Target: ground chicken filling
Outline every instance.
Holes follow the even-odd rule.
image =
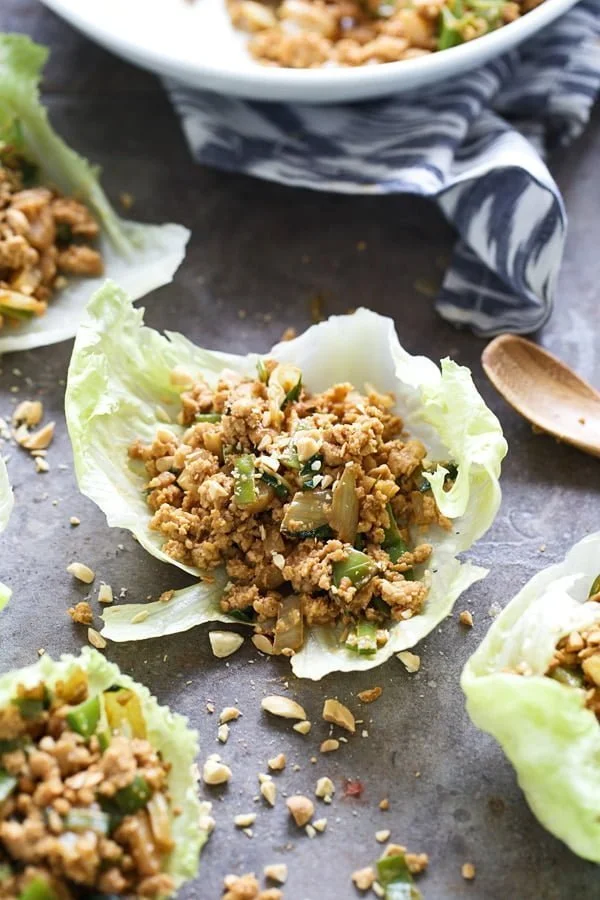
[[[585,629],[574,631],[561,639],[557,645],[555,653],[546,674],[564,685],[585,689],[585,704],[600,720],[600,621],[598,623]],[[594,581],[590,589],[588,601],[600,603],[600,574]]]
[[[167,781],[169,767],[148,741],[140,700],[134,692],[116,685],[98,696],[89,695],[86,675],[78,668],[66,682],[60,682],[50,691],[43,683],[27,689],[20,684],[10,705],[0,709],[0,898],[15,900],[67,900],[90,896],[92,890],[114,895],[163,897],[174,892],[173,878],[163,872],[165,858],[173,847]]]
[[[143,461],[149,477],[146,487],[147,501],[153,512],[150,527],[164,537],[163,550],[172,558],[206,571],[225,565],[229,580],[220,604],[223,611],[254,625],[257,631],[273,638],[272,652],[290,654],[304,644],[304,626],[340,625],[340,638],[350,649],[370,654],[387,641],[390,623],[411,618],[422,610],[428,591],[427,581],[418,578],[433,551],[430,543],[410,540],[436,525],[448,530],[451,522],[440,513],[425,475],[426,446],[404,433],[402,420],[393,412],[394,398],[369,388],[363,396],[350,384],[337,384],[322,393],[310,394],[303,389],[301,372],[295,366],[260,360],[256,379],[224,372],[213,390],[204,381],[191,382],[182,390],[180,421],[188,429],[179,437],[167,428],[160,428],[151,446],[136,442],[130,449],[131,459]],[[456,467],[448,465],[448,485],[456,475]],[[173,377],[181,384],[186,373],[176,372]]]
[[[251,34],[249,49],[254,58],[266,65],[297,68],[313,68],[325,65],[354,66],[385,63],[422,56],[472,40],[515,20],[539,4],[543,0],[396,0],[275,0],[228,0],[229,14],[235,27]]]
[[[68,275],[83,276],[100,276],[104,270],[100,252],[92,246],[99,234],[99,226],[87,208],[73,197],[65,197],[50,187],[36,186],[36,167],[9,147],[0,147],[0,327],[17,324],[46,312],[48,302],[55,292],[66,285]]]

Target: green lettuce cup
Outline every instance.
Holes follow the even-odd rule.
[[[553,565],[534,576],[500,614],[463,670],[461,684],[467,700],[467,711],[476,726],[496,738],[516,771],[518,780],[530,807],[542,825],[582,857],[600,863],[600,727],[596,713],[600,710],[596,691],[600,665],[600,582],[600,531],[575,544],[561,563]]]
[[[135,300],[169,281],[183,259],[189,231],[177,224],[145,225],[121,219],[111,206],[99,183],[99,171],[65,144],[52,128],[39,96],[39,81],[49,51],[22,35],[0,34],[0,148],[9,148],[22,156],[28,167],[28,186],[51,185],[68,197],[74,197],[88,207],[101,227],[97,247],[103,258],[105,276],[118,280]],[[74,336],[89,297],[105,281],[103,277],[69,277],[67,284],[55,292],[44,315],[32,316],[23,312],[20,323],[0,328],[0,353],[30,349],[64,340]]]
[[[269,354],[275,361],[301,368],[303,381],[309,391],[323,391],[337,382],[370,383],[379,392],[391,392],[408,434],[424,442],[433,464],[427,478],[440,511],[453,522],[448,530],[435,525],[427,534],[434,551],[428,563],[430,588],[423,612],[393,625],[386,645],[366,656],[345,647],[335,629],[326,626],[312,627],[304,644],[290,659],[297,676],[318,679],[331,671],[369,669],[418,642],[449,614],[457,597],[487,571],[456,558],[490,527],[500,503],[499,473],[506,446],[498,420],[486,406],[474,385],[469,370],[447,359],[439,367],[426,358],[411,356],[399,343],[392,320],[362,308],[352,315],[333,317],[295,339],[275,345]],[[111,526],[128,528],[150,554],[195,576],[203,575],[197,568],[174,560],[162,550],[163,538],[149,527],[152,514],[145,499],[143,474],[128,458],[128,448],[138,439],[149,444],[166,421],[174,433],[182,435],[186,428],[177,424],[182,389],[171,376],[176,367],[213,385],[224,369],[255,377],[258,356],[240,356],[201,349],[176,332],[163,335],[143,325],[143,312],[135,309],[124,291],[108,284],[90,302],[87,319],[78,332],[69,371],[65,407],[79,487],[104,511]],[[111,607],[104,612],[104,635],[115,642],[143,639],[181,632],[208,621],[240,622],[222,611],[219,602],[228,579],[222,570],[211,570],[212,581],[201,581],[174,594],[170,601]],[[447,469],[435,461],[454,460],[458,471],[448,490]]]
[[[81,889],[119,896],[136,892],[148,897],[172,896],[179,886],[197,874],[199,854],[208,836],[207,824],[210,805],[198,801],[196,759],[198,752],[197,733],[189,728],[187,719],[159,704],[146,688],[126,675],[96,651],[85,647],[78,657],[66,655],[56,661],[45,655],[35,664],[0,677],[0,874],[13,881],[17,895],[59,900]],[[20,830],[28,826],[22,818],[41,819],[26,842],[19,840]]]

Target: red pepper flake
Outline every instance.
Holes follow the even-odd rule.
[[[344,797],[351,798],[355,798],[359,799],[362,795],[364,788],[362,782],[358,780],[344,779]]]

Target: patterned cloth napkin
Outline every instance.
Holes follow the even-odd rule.
[[[454,324],[470,326],[477,334],[491,335],[504,331],[527,333],[539,328],[550,315],[566,231],[566,214],[558,188],[543,160],[546,151],[568,144],[582,132],[600,88],[600,0],[585,0],[530,41],[505,56],[446,85],[376,101],[324,107],[248,101],[191,89],[169,80],[166,87],[180,115],[192,153],[200,163],[305,188],[361,194],[409,193],[434,198],[459,235],[437,302],[438,313]]]

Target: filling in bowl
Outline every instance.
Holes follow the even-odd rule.
[[[349,383],[337,384],[322,393],[309,394],[302,386],[302,373],[296,366],[261,359],[255,379],[224,371],[214,390],[203,381],[191,382],[181,394],[180,422],[188,428],[180,438],[167,428],[160,428],[151,446],[137,442],[129,449],[132,460],[143,460],[149,479],[146,485],[147,502],[154,513],[150,526],[164,537],[163,550],[174,559],[207,572],[223,565],[230,579],[220,602],[222,611],[251,624],[265,637],[267,651],[291,655],[305,643],[305,625],[338,625],[342,644],[359,654],[371,654],[387,642],[389,625],[420,613],[428,595],[426,564],[433,546],[420,538],[434,525],[448,530],[452,523],[440,513],[427,480],[427,447],[404,432],[402,420],[393,412],[394,397],[369,388],[363,396]],[[448,463],[448,488],[458,472]]]
[[[65,900],[90,896],[93,889],[108,894],[162,897],[173,893],[174,878],[164,872],[164,863],[173,847],[171,824],[172,811],[166,782],[170,767],[148,741],[141,701],[134,691],[116,684],[99,694],[89,693],[87,674],[77,667],[68,678],[49,689],[43,681],[29,688],[19,683],[9,705],[0,709],[0,898],[27,900]]]

